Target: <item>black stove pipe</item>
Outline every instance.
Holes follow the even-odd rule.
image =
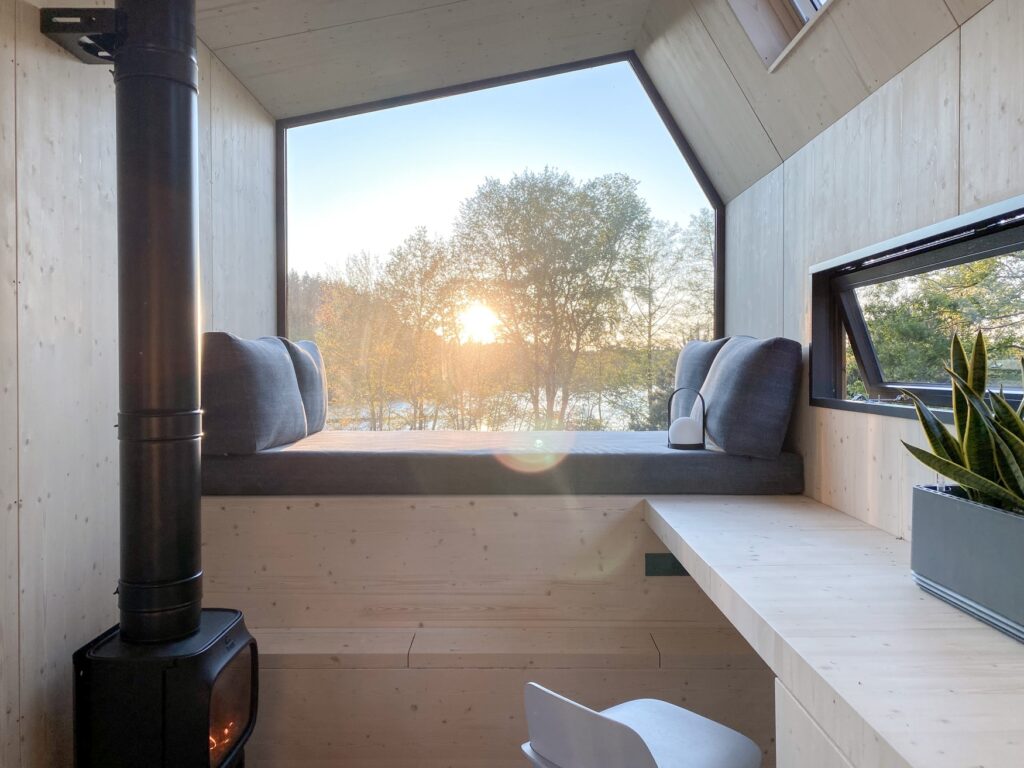
[[[200,542],[201,430],[199,362],[198,165],[198,82],[194,0],[116,0],[121,42],[114,53],[117,118],[119,297],[121,564],[119,586],[120,632],[126,642],[162,643],[190,635],[199,630],[202,589]]]

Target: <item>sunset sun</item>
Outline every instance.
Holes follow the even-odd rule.
[[[500,320],[492,310],[480,301],[476,301],[464,309],[458,316],[459,326],[459,338],[462,343],[474,342],[481,344],[489,344],[496,341],[499,328],[501,324]]]

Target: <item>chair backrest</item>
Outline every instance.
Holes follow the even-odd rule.
[[[538,754],[560,768],[658,768],[654,758],[641,737],[631,728],[534,683],[527,683],[525,690],[525,708],[531,748]]]

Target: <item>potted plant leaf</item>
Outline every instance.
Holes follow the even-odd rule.
[[[953,432],[912,392],[904,392],[912,399],[932,452],[903,443],[920,462],[959,485],[953,486],[915,486],[913,496],[912,572],[920,587],[1024,642],[1024,419],[1022,415],[1023,404],[1015,409],[1001,393],[987,391],[988,354],[983,334],[979,332],[969,358],[957,334],[952,338],[950,363],[946,369],[952,382]]]

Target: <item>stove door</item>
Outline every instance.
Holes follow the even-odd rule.
[[[209,768],[218,768],[235,755],[236,750],[248,735],[253,715],[253,677],[255,673],[252,643],[248,644],[228,662],[213,684],[210,703],[209,744]]]

